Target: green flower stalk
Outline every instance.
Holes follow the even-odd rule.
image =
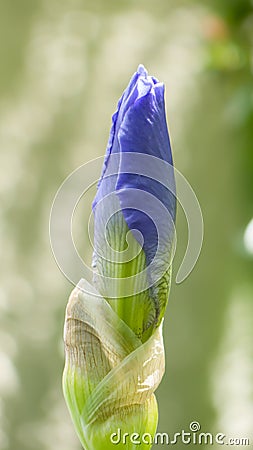
[[[93,259],[94,279],[92,287],[86,280],[81,280],[71,294],[67,307],[64,334],[66,361],[63,377],[63,389],[65,398],[80,441],[86,450],[151,448],[158,422],[158,409],[154,393],[164,375],[164,351],[162,335],[162,324],[170,287],[176,205],[174,175],[171,150],[165,115],[164,98],[164,85],[148,75],[143,66],[139,66],[119,102],[113,121],[101,177],[93,204],[94,220],[94,252]]]

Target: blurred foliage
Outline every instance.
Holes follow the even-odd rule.
[[[221,16],[223,16],[226,21],[232,25],[241,25],[244,20],[252,14],[252,4],[251,0],[212,0],[209,4],[219,12]]]
[[[253,137],[253,84],[252,80],[253,62],[252,54],[253,38],[253,8],[252,1],[248,0],[228,0],[218,1],[211,2],[212,7],[217,11],[217,16],[211,17],[207,27],[207,44],[208,54],[207,68],[213,71],[220,76],[221,83],[225,83],[229,82],[232,87],[229,100],[226,110],[228,119],[238,135],[240,135],[240,142],[238,142],[239,168],[244,174],[243,181],[245,183],[244,190],[245,194],[252,198],[253,182],[253,154],[251,144]],[[249,207],[248,214],[252,214],[252,203],[249,201]]]

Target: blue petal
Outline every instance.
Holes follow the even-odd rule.
[[[134,103],[137,99],[146,93],[148,93],[152,87],[152,85],[158,82],[156,78],[148,76],[148,73],[143,65],[139,65],[137,72],[132,77],[128,85],[118,103],[116,112],[112,115],[112,125],[106,150],[104,162],[100,179],[98,183],[98,190],[92,206],[94,212],[97,202],[107,194],[114,191],[116,180],[113,176],[107,178],[106,184],[102,183],[108,165],[109,159],[111,153],[120,153],[118,134],[120,126],[127,111]]]
[[[162,203],[170,214],[174,223],[175,217],[176,203],[174,195],[164,186],[159,182],[146,176],[129,174],[124,172],[124,156],[122,156],[116,187],[117,193],[125,220],[126,220],[128,227],[132,230],[136,229],[140,231],[144,239],[144,249],[148,263],[152,260],[157,249],[157,231],[156,224],[160,229],[160,240],[167,241],[172,239],[174,230],[172,222],[168,223],[168,218],[164,210],[157,205],[157,200]],[[144,93],[129,109],[125,115],[119,130],[118,136],[120,145],[120,152],[144,153],[161,159],[172,165],[173,164],[170,143],[165,116],[164,99],[164,86],[159,83],[152,87],[149,93]],[[140,190],[151,194],[153,197],[143,195],[139,205],[136,209],[128,208],[129,203],[134,202],[128,196],[135,195],[133,191],[129,192],[131,188]],[[173,176],[173,180],[170,180],[170,185],[174,186],[174,177],[173,172],[164,165],[164,171],[168,171],[168,177]],[[136,174],[142,174],[142,168],[136,166]],[[144,211],[149,211],[150,219]],[[167,228],[161,225],[167,223]]]
[[[104,161],[102,172],[100,179],[98,183],[98,188],[102,181],[105,174],[109,159],[111,153],[115,153],[119,152],[119,145],[117,137],[118,131],[124,115],[133,102],[134,102],[136,93],[134,89],[136,85],[138,79],[140,75],[146,73],[146,71],[143,66],[140,65],[137,72],[133,75],[126,89],[123,94],[118,103],[116,112],[112,115],[112,124],[111,128]],[[93,208],[94,208],[99,198],[95,198],[93,204]]]
[[[133,76],[126,90],[118,103],[118,108],[113,117],[113,123],[108,144],[101,178],[98,187],[98,191],[93,204],[94,210],[98,201],[111,192],[115,191],[120,202],[121,209],[127,224],[130,230],[138,230],[142,234],[144,241],[143,247],[145,252],[148,264],[152,261],[158,246],[158,231],[165,253],[168,252],[168,244],[172,242],[174,229],[173,224],[175,219],[176,203],[174,195],[163,185],[155,179],[155,166],[154,170],[154,176],[149,177],[142,175],[142,167],[136,167],[135,174],[127,173],[124,154],[139,153],[152,156],[173,165],[170,143],[166,121],[164,99],[164,85],[154,78],[149,76],[143,66],[139,66],[138,70]],[[106,177],[106,171],[111,153],[121,153],[120,162],[117,175]],[[175,192],[173,171],[168,169],[168,165],[164,164],[163,171],[163,178],[170,177],[169,183]],[[168,212],[171,216],[171,220],[168,220]]]

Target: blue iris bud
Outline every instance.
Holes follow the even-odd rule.
[[[93,205],[95,221],[93,266],[95,270],[95,284],[100,293],[105,296],[119,316],[145,341],[159,325],[163,316],[168,297],[171,274],[171,265],[174,236],[174,226],[176,210],[175,183],[171,148],[166,119],[164,97],[164,84],[149,75],[144,67],[140,65],[118,103],[118,108],[112,118],[112,126],[101,176]],[[135,327],[135,317],[140,314],[141,318]]]

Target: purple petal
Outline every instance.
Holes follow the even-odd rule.
[[[172,191],[175,193],[174,172],[168,168],[168,164],[173,165],[170,142],[166,121],[164,99],[164,85],[154,78],[149,76],[143,66],[139,66],[138,70],[133,76],[118,104],[118,108],[113,117],[113,122],[98,190],[93,205],[94,212],[96,204],[108,194],[115,191],[120,203],[121,209],[129,229],[133,231],[137,229],[142,234],[144,242],[143,247],[146,254],[148,264],[153,258],[156,252],[159,240],[165,252],[168,252],[168,243],[170,247],[173,237],[176,206],[175,195],[155,179],[156,168],[154,162],[154,176],[149,177],[142,175],[143,168],[137,166],[134,173],[127,173],[124,154],[135,153],[140,153],[152,156],[158,158],[167,163],[162,169],[164,171],[163,178],[170,178],[169,183],[172,187]],[[120,163],[116,175],[107,177],[108,162],[112,153],[120,153]]]

